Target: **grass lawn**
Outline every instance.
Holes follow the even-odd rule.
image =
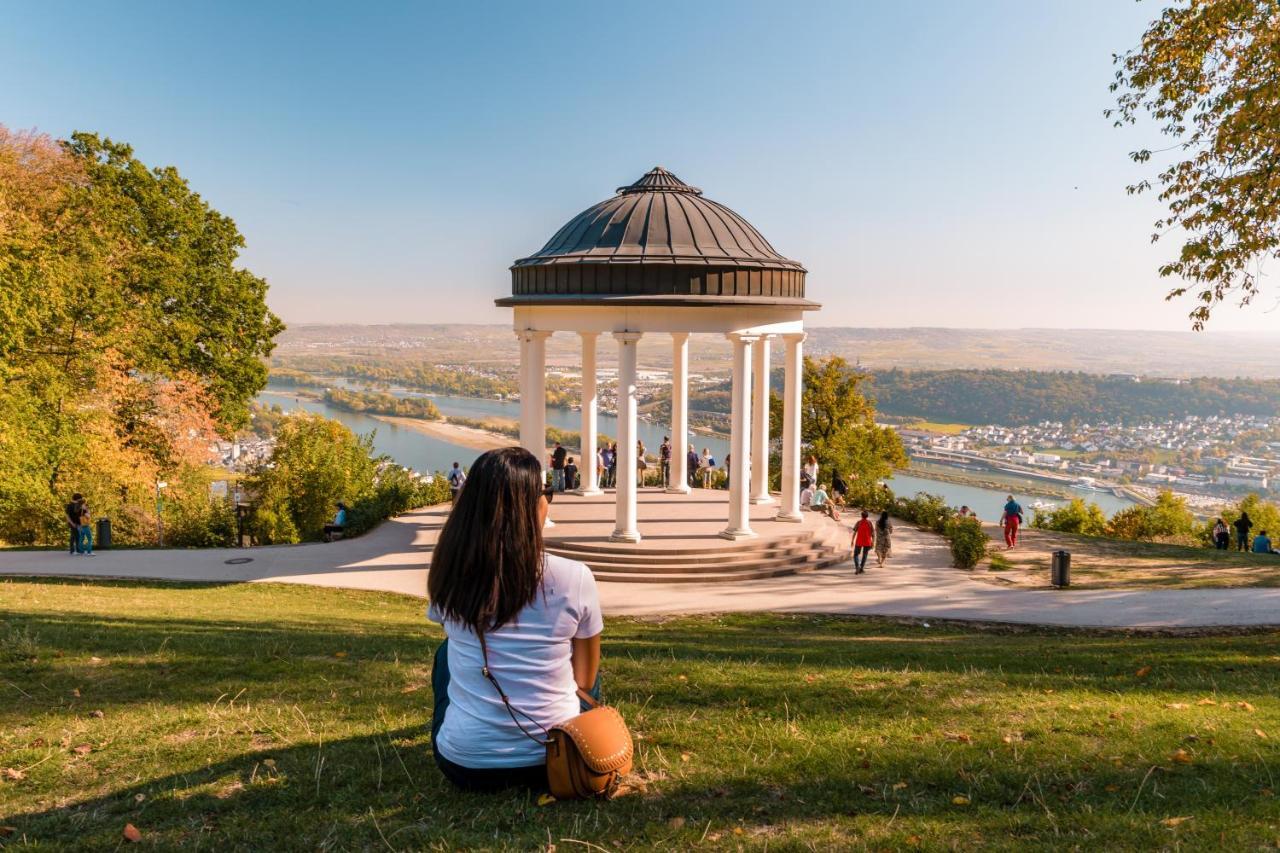
[[[972,427],[970,424],[941,422],[918,421],[904,424],[903,426],[909,429],[924,431],[947,435],[957,435]]]
[[[1094,588],[1184,588],[1280,587],[1280,556],[1121,540],[1022,528],[1017,549],[1005,551],[998,526],[987,525],[987,532],[992,538],[992,556],[975,570],[974,578],[1027,587],[1048,587],[1051,552],[1064,548],[1072,554],[1071,581],[1073,587]]]
[[[539,803],[530,794],[461,795],[442,781],[429,754],[430,657],[440,634],[422,619],[423,603],[390,595],[279,585],[176,586],[152,583],[7,580],[0,587],[0,845],[99,850],[119,847],[126,823],[141,832],[141,847],[220,850],[555,849],[1053,849],[1273,849],[1280,840],[1280,633],[1195,638],[1001,630],[850,619],[755,615],[607,622],[605,690],[637,731],[638,773],[628,794],[612,803]]]

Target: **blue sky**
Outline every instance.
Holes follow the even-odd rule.
[[[213,205],[235,218],[249,242],[243,262],[271,282],[271,304],[288,322],[504,322],[491,300],[508,291],[508,263],[537,249],[566,220],[659,163],[751,220],[779,250],[809,266],[809,294],[826,305],[815,324],[892,326],[1187,328],[1187,303],[1168,304],[1155,269],[1174,244],[1148,245],[1155,201],[1126,196],[1124,185],[1142,174],[1125,153],[1155,140],[1136,130],[1114,130],[1101,112],[1110,102],[1111,54],[1132,46],[1160,5],[1119,0],[869,3],[426,4],[246,3],[6,4],[0,36],[0,123],[62,135],[84,128],[130,142],[148,164],[174,164]],[[1220,310],[1215,329],[1276,329],[1280,316],[1260,308]]]

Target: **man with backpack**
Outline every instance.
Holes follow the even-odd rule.
[[[467,477],[461,468],[459,463],[455,461],[451,470],[448,475],[448,480],[451,491],[451,502],[456,505],[459,493]]]

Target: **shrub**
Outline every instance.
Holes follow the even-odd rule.
[[[1116,513],[1107,526],[1107,536],[1138,541],[1152,541],[1192,543],[1196,529],[1196,521],[1185,500],[1167,490],[1160,493],[1155,506],[1136,506],[1127,508]]]
[[[943,497],[922,492],[911,498],[898,498],[893,512],[897,515],[919,526],[940,534],[944,533],[947,519],[954,514],[954,510],[946,504]]]
[[[1095,536],[1104,536],[1107,531],[1107,519],[1105,514],[1096,503],[1086,503],[1083,499],[1075,498],[1068,504],[1047,511],[1039,509],[1035,510],[1032,526],[1038,529]]]
[[[946,520],[944,532],[949,541],[953,562],[956,567],[964,569],[972,569],[986,555],[989,539],[978,519],[971,517],[953,517]]]

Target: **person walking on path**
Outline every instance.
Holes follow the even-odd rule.
[[[93,556],[93,539],[91,525],[91,513],[86,503],[82,503],[80,513],[78,531],[78,543],[77,548],[82,555]]]
[[[854,551],[854,559],[855,573],[860,574],[864,573],[867,559],[874,544],[875,534],[875,526],[869,519],[869,511],[863,510],[860,518],[853,528],[851,541]]]
[[[448,481],[451,493],[451,503],[456,505],[459,493],[466,479],[466,475],[462,469],[459,462],[455,461],[448,475]]]
[[[544,731],[576,716],[601,700],[600,664],[603,623],[596,582],[587,565],[545,552],[542,536],[551,491],[544,489],[539,460],[521,447],[486,451],[472,465],[469,485],[441,530],[426,579],[430,603],[427,618],[441,625],[446,638],[435,651],[431,677],[434,705],[430,736],[434,759],[444,777],[463,791],[491,791],[514,787],[547,790],[546,746],[521,729]]]
[[[1004,537],[1007,550],[1016,547],[1019,529],[1023,521],[1023,509],[1010,493],[1005,504],[1001,520],[1001,524],[1004,530]]]
[[[1216,550],[1229,550],[1230,536],[1229,528],[1222,518],[1218,518],[1213,528],[1212,533],[1214,543]]]
[[[670,486],[670,477],[672,450],[672,445],[669,437],[664,436],[659,455],[660,457],[660,470],[661,478],[660,485],[665,488]]]
[[[69,555],[76,555],[80,553],[80,522],[81,512],[85,502],[82,494],[74,493],[70,502],[64,508],[66,520],[69,525],[70,541]]]
[[[883,567],[887,558],[892,557],[891,544],[893,528],[888,511],[883,511],[875,526],[875,550],[878,561],[878,566]]]
[[[565,492],[565,482],[564,469],[567,452],[560,442],[556,442],[552,454],[551,459],[552,487],[555,492]]]
[[[1237,546],[1239,551],[1249,551],[1250,538],[1249,534],[1253,526],[1253,522],[1249,517],[1247,512],[1242,512],[1240,516],[1234,523],[1237,534]]]

